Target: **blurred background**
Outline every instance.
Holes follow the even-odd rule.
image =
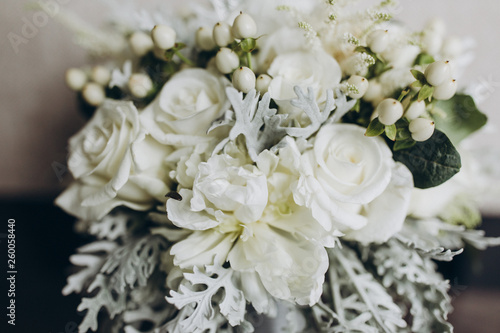
[[[87,241],[72,232],[73,219],[51,204],[54,198],[62,190],[69,179],[65,167],[67,153],[66,146],[68,138],[85,123],[77,110],[75,94],[64,85],[64,72],[69,67],[77,67],[90,63],[85,51],[73,44],[73,34],[57,21],[57,15],[51,17],[40,11],[28,10],[30,4],[38,1],[4,0],[0,3],[0,105],[1,109],[0,132],[0,213],[2,217],[0,228],[0,245],[1,249],[0,278],[4,284],[4,272],[5,234],[9,217],[16,219],[16,230],[18,257],[18,325],[15,332],[40,332],[76,332],[76,325],[81,319],[75,311],[79,300],[76,296],[62,297],[60,291],[64,285],[69,254]],[[479,107],[490,119],[490,126],[472,140],[479,146],[500,146],[500,114],[498,110],[500,103],[500,19],[500,2],[491,0],[476,2],[464,0],[423,0],[419,1],[401,1],[396,16],[413,30],[421,29],[430,17],[441,17],[448,27],[448,34],[469,37],[475,41],[475,58],[459,81],[473,84],[475,93],[483,99]],[[451,281],[456,312],[450,318],[456,326],[456,332],[500,332],[500,249],[490,249],[481,253],[467,251],[453,262],[442,267],[443,271]],[[60,8],[76,13],[88,22],[97,25],[112,14],[104,1],[42,0],[43,3],[56,3]],[[491,197],[484,201],[482,209],[484,217],[483,227],[490,236],[500,236],[500,197]],[[4,287],[0,291],[0,308],[4,309]],[[150,6],[160,1],[143,0],[140,5]],[[6,322],[2,311],[0,327]],[[166,6],[176,1],[161,1]]]

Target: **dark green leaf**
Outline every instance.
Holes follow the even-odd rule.
[[[424,84],[420,90],[418,96],[418,101],[421,101],[431,97],[433,93],[435,88],[427,84]]]
[[[440,131],[436,130],[431,138],[423,142],[416,143],[413,147],[406,149],[402,149],[398,145],[399,150],[394,152],[394,159],[406,165],[413,174],[415,186],[419,188],[430,188],[441,184],[448,180],[460,170],[461,166],[461,162],[460,155],[446,135]]]
[[[434,114],[434,118],[436,123],[436,127],[448,134],[452,142],[456,144],[469,135],[482,127],[487,121],[487,117],[477,109],[473,99],[470,96],[462,94],[458,94],[449,100],[445,101],[438,101],[435,106],[438,110]]]
[[[435,60],[431,55],[424,53],[420,53],[417,57],[414,63],[414,65],[424,65],[433,63]]]
[[[385,130],[385,126],[379,121],[378,117],[374,119],[373,119],[368,126],[368,127],[365,133],[365,136],[372,137],[381,135],[384,131]]]
[[[388,138],[393,141],[395,141],[397,132],[397,129],[395,124],[391,124],[393,125],[389,125],[385,126],[385,133]]]

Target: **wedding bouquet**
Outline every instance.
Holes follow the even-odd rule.
[[[288,1],[286,6],[274,1],[213,0],[209,3],[194,2],[150,11],[133,9],[128,2],[117,5],[116,13],[123,13],[121,20],[98,31],[67,15],[62,20],[76,30],[77,40],[100,62],[94,67],[69,69],[66,77],[69,87],[77,91],[82,110],[91,118],[81,131],[70,139],[68,167],[75,179],[55,203],[78,219],[77,230],[96,239],[70,258],[77,269],[62,292],[83,294],[78,310],[86,312],[78,331],[128,332],[252,332],[262,327],[263,317],[280,317],[283,332],[451,332],[449,284],[436,270],[435,260],[450,261],[467,243],[480,249],[500,244],[500,239],[484,237],[484,231],[475,230],[481,219],[475,203],[484,172],[460,141],[486,124],[486,117],[476,108],[473,98],[457,91],[457,78],[470,56],[467,43],[446,35],[441,20],[431,20],[423,31],[411,32],[391,17],[394,1],[387,0],[367,8],[349,1]]]

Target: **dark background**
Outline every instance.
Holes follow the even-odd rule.
[[[1,224],[0,234],[7,234],[7,219],[16,219],[16,264],[17,268],[16,293],[16,328],[6,326],[7,288],[6,282],[7,246],[6,238],[0,238],[1,257],[0,270],[1,283],[0,296],[0,332],[67,333],[75,333],[82,318],[76,310],[81,298],[77,295],[63,296],[61,291],[65,284],[70,265],[68,258],[80,246],[89,240],[73,232],[74,219],[52,204],[55,196],[41,199],[23,197],[0,200]],[[491,248],[485,251],[479,251],[469,248],[452,262],[440,264],[440,269],[450,281],[452,286],[450,293],[454,300],[455,311],[450,320],[455,324],[457,333],[480,332],[500,332],[500,321],[499,317],[500,305],[500,248]],[[482,227],[489,236],[500,236],[500,218],[485,218]]]

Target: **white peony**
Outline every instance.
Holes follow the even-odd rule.
[[[214,156],[201,165],[192,190],[180,189],[181,201],[171,199],[167,201],[167,211],[169,219],[179,227],[190,229],[194,231],[190,236],[174,245],[171,250],[175,264],[184,269],[211,264],[215,256],[220,262],[229,261],[233,269],[246,277],[243,282],[258,286],[247,298],[259,312],[273,313],[273,303],[269,301],[269,294],[277,298],[295,302],[303,305],[316,303],[321,295],[324,275],[328,267],[328,258],[324,246],[334,244],[325,234],[324,230],[312,217],[309,210],[294,203],[290,186],[297,181],[298,175],[293,172],[293,168],[283,166],[290,161],[293,165],[293,158],[289,158],[283,163],[272,153],[265,151],[259,155],[258,166],[248,164],[245,159],[232,157],[226,154]]]
[[[100,219],[116,207],[122,205],[129,207],[135,210],[145,210],[149,208],[158,200],[164,200],[164,196],[169,190],[169,183],[168,170],[163,163],[165,159],[171,152],[171,148],[160,144],[145,132],[140,125],[138,112],[133,103],[107,100],[96,112],[93,117],[82,130],[70,139],[70,154],[68,162],[68,167],[76,181],[64,192],[57,198],[56,203],[66,211],[84,220]]]
[[[212,122],[224,113],[230,106],[225,93],[225,88],[228,82],[224,77],[215,75],[204,69],[184,69],[173,76],[163,87],[157,98],[141,112],[141,123],[155,139],[164,144],[181,145],[193,145],[203,140],[208,140],[206,133]]]
[[[316,137],[313,148],[306,151],[302,154],[301,176],[294,191],[294,198],[298,204],[310,208],[315,219],[328,231],[336,229],[344,233],[347,237],[364,243],[373,242],[383,242],[400,230],[405,219],[413,184],[411,172],[402,164],[394,162],[391,151],[380,137],[372,138],[364,136],[365,129],[359,126],[350,124],[331,124],[322,126]],[[378,232],[368,232],[376,229]]]

